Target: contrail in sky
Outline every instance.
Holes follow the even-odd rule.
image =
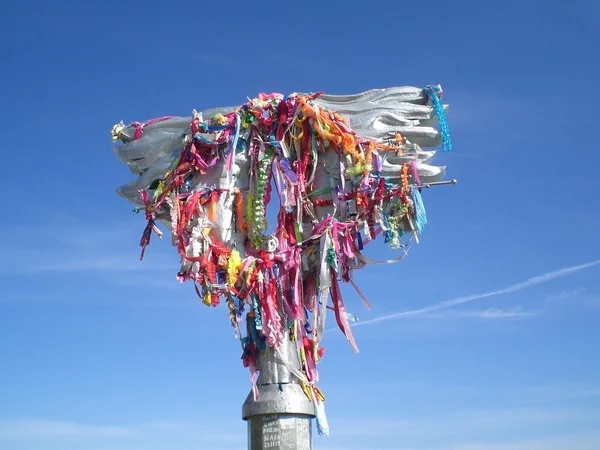
[[[502,289],[450,299],[423,308],[396,313],[383,316],[360,322],[353,323],[353,327],[364,325],[369,325],[385,321],[407,318],[425,314],[486,298],[508,293],[512,293],[553,280],[554,279],[564,277],[594,266],[600,264],[600,259],[583,264],[569,267],[553,271],[537,276],[528,279]]]

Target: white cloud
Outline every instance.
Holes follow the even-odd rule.
[[[564,290],[548,296],[546,297],[546,301],[549,302],[560,301],[578,297],[586,293],[587,289],[584,287],[576,287],[578,288],[568,290]]]
[[[469,133],[478,132],[480,129],[479,125],[488,124],[492,122],[499,126],[503,123],[506,123],[508,117],[520,116],[524,121],[527,116],[527,113],[537,106],[517,97],[498,96],[486,93],[484,101],[480,93],[473,93],[465,91],[454,91],[447,94],[447,99],[450,106],[448,113],[449,120],[451,121],[451,130],[469,129]],[[480,106],[483,100],[486,106],[486,115],[479,114]],[[444,97],[446,101],[446,94]]]
[[[506,443],[491,443],[483,441],[482,442],[458,444],[454,445],[430,446],[425,446],[399,443],[393,447],[389,446],[385,447],[386,449],[405,450],[596,450],[600,449],[600,433],[596,432],[588,433],[570,434],[547,438],[517,440]],[[350,450],[381,450],[382,446],[357,445],[359,446],[352,446]],[[349,446],[318,446],[322,450],[349,450]]]
[[[596,385],[567,385],[540,386],[524,389],[522,395],[526,396],[527,402],[531,404],[566,402],[582,399],[590,399],[600,397],[600,388]]]
[[[22,440],[44,438],[60,438],[83,437],[118,437],[131,436],[135,434],[135,430],[131,428],[111,426],[100,426],[86,425],[70,422],[46,420],[24,420],[22,421],[0,421],[0,439]]]
[[[101,446],[110,442],[110,449],[114,445],[123,445],[127,448],[139,447],[144,445],[148,448],[168,448],[168,442],[185,442],[185,445],[194,444],[198,448],[207,448],[206,445],[226,444],[243,443],[245,438],[244,433],[232,433],[231,429],[237,428],[241,431],[240,423],[236,423],[237,427],[223,424],[213,417],[212,422],[200,423],[176,422],[158,422],[145,424],[121,426],[103,425],[92,425],[65,421],[47,420],[12,420],[0,421],[0,442],[7,441],[18,443],[32,443],[43,442],[49,446],[60,443],[62,449],[66,445],[73,449],[82,447],[78,444],[83,442],[88,443],[90,438],[94,438],[95,442]]]
[[[427,318],[452,319],[458,319],[462,318],[467,319],[488,319],[493,320],[529,317],[531,317],[540,313],[536,311],[526,311],[520,306],[516,306],[508,309],[490,308],[483,310],[451,310],[437,311],[419,316],[425,319]]]
[[[571,423],[585,421],[600,425],[600,416],[596,413],[591,415],[590,410],[564,409],[524,408],[509,408],[505,409],[480,409],[457,412],[450,415],[409,419],[389,417],[372,417],[356,419],[330,418],[330,424],[336,435],[371,436],[396,436],[400,433],[407,437],[424,435],[428,433],[437,437],[452,436],[467,436],[473,431],[489,433],[499,433],[527,430],[537,426],[548,426],[552,423]]]
[[[554,427],[576,427],[581,430],[595,430],[600,424],[600,417],[595,409],[510,408],[506,409],[485,409],[458,411],[452,414],[437,414],[432,417],[416,415],[408,411],[398,413],[404,418],[388,414],[379,416],[368,415],[358,418],[330,417],[332,436],[325,438],[315,438],[317,448],[359,450],[373,449],[436,450],[556,450],[561,449],[596,450],[600,441],[600,433],[593,433],[552,437]],[[147,424],[122,426],[94,425],[48,420],[0,421],[0,448],[3,442],[11,442],[11,448],[34,450],[103,450],[109,448],[113,450],[186,450],[194,448],[209,450],[243,450],[246,440],[245,425],[242,421],[211,417],[201,422],[156,422]],[[510,436],[518,436],[520,440],[508,443]]]
[[[449,447],[441,448],[438,450],[596,450],[600,449],[600,433],[596,432],[578,434],[564,435],[554,437],[515,441],[507,443],[488,443],[482,442],[456,445]]]
[[[138,244],[140,236],[145,226],[144,218],[134,222],[97,223],[85,223],[67,216],[64,222],[55,221],[33,227],[11,228],[0,228],[0,234],[12,236],[12,239],[0,242],[0,251],[4,257],[0,263],[0,275],[54,274],[59,273],[85,272],[106,273],[135,272],[176,271],[178,258],[171,246],[168,232],[162,243],[153,235],[151,247],[146,253],[144,261],[139,260],[141,250]]]
[[[459,297],[437,303],[428,307],[391,314],[353,324],[353,326],[361,326],[373,324],[385,321],[403,319],[427,314],[482,299],[505,294],[517,292],[527,288],[548,282],[555,279],[567,276],[600,264],[600,259],[587,263],[569,267],[553,271],[540,275],[501,289],[482,293]]]
[[[467,317],[472,317],[486,319],[504,319],[508,318],[529,317],[539,314],[537,312],[529,311],[525,311],[521,306],[517,306],[512,308],[506,309],[491,308],[481,311],[465,311],[461,313]]]
[[[88,256],[71,256],[47,263],[41,262],[33,265],[33,269],[37,272],[71,272],[94,271],[108,271],[112,272],[131,271],[161,271],[175,268],[171,265],[159,264],[145,264],[137,258],[129,258],[117,255],[100,255],[98,256],[90,255]]]
[[[434,417],[396,418],[390,416],[358,418],[354,419],[330,418],[330,424],[335,442],[331,442],[331,448],[344,448],[340,443],[347,442],[346,448],[353,450],[379,449],[418,450],[587,450],[599,449],[600,433],[596,433],[600,424],[600,417],[594,409],[579,409],[508,408],[510,409],[475,410],[459,412]],[[582,434],[560,435],[561,430],[575,429]]]
[[[78,272],[112,273],[129,272],[151,272],[172,270],[177,271],[177,263],[167,264],[163,260],[173,260],[168,254],[161,258],[156,255],[152,258],[147,258],[143,261],[139,261],[139,254],[134,253],[136,247],[132,244],[132,247],[126,250],[115,247],[111,248],[100,246],[91,250],[79,249],[65,249],[59,247],[51,250],[29,251],[2,251],[4,258],[0,265],[0,275],[53,274],[63,272],[69,273]]]

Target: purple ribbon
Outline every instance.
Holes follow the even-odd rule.
[[[296,184],[298,181],[297,175],[293,172],[289,164],[289,162],[286,158],[282,158],[279,163],[279,165],[282,171],[285,176],[291,183]]]

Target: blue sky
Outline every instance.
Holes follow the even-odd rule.
[[[348,309],[362,320],[354,331],[361,353],[356,356],[339,332],[329,331],[324,342],[328,354],[319,366],[332,435],[315,439],[315,450],[403,449],[408,450],[593,450],[600,448],[600,330],[600,226],[597,141],[598,115],[595,86],[600,70],[597,49],[600,7],[595,1],[544,2],[522,1],[340,2],[4,2],[0,8],[2,170],[4,201],[0,226],[0,450],[243,450],[246,437],[240,407],[251,386],[224,308],[208,309],[199,302],[191,286],[176,283],[177,257],[168,242],[153,243],[140,264],[138,241],[145,222],[113,191],[131,176],[112,153],[109,131],[117,121],[140,121],[168,114],[189,115],[193,109],[239,104],[261,92],[325,91],[336,95],[389,86],[443,84],[455,152],[438,157],[460,184],[423,193],[430,221],[421,242],[401,264],[366,268],[355,276],[374,308],[367,312],[351,289],[344,289]],[[390,253],[376,244],[369,255],[380,258]]]

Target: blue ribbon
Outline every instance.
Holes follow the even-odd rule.
[[[419,233],[422,233],[427,221],[426,213],[423,201],[419,191],[415,187],[411,187],[411,192],[413,200],[415,207],[415,219],[414,223],[415,227]]]

